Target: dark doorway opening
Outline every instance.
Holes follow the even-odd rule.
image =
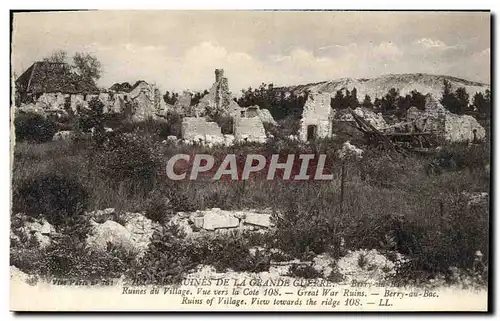
[[[64,98],[64,109],[67,110],[71,109],[71,96],[68,96]]]
[[[315,140],[317,137],[317,126],[315,125],[308,125],[307,128],[307,140],[310,141]]]

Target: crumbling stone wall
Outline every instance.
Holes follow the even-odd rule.
[[[464,115],[460,116],[449,113],[452,115],[448,115],[445,120],[445,133],[444,138],[449,141],[456,142],[462,142],[467,141],[471,142],[475,140],[483,140],[485,137],[485,129],[479,124],[475,118],[469,115]]]
[[[222,140],[225,138],[222,134],[221,129],[215,122],[208,122],[205,118],[201,117],[184,117],[182,122],[181,133],[183,139],[192,141],[196,141],[200,139],[206,140],[206,136],[216,137]]]
[[[65,109],[66,101],[69,98],[69,106],[73,111],[77,111],[77,106],[86,107],[88,105],[84,98],[84,94],[50,93],[44,93],[38,97],[35,103],[35,107],[42,110],[47,109]]]
[[[406,118],[407,122],[411,122],[411,124],[406,125],[404,129],[409,132],[427,132],[435,134],[438,136],[442,136],[445,131],[445,120],[446,116],[445,111],[435,112],[428,112],[419,110],[415,107],[411,107],[407,112]]]
[[[228,111],[228,115],[234,119],[238,117],[241,117],[241,115],[243,108],[238,105],[234,100],[232,100],[229,102]]]
[[[331,105],[331,96],[327,93],[310,93],[304,107],[301,122],[301,127],[299,131],[299,138],[303,141],[307,141],[308,129],[309,126],[315,126],[316,138],[329,137],[332,135],[332,124],[334,112],[330,105]]]
[[[194,116],[193,112],[191,110],[191,104],[192,96],[191,92],[187,91],[184,91],[179,97],[175,103],[173,108],[175,112],[179,113],[180,114],[190,116]]]
[[[235,118],[234,129],[234,136],[237,141],[263,142],[265,142],[267,137],[265,131],[262,120],[258,117],[245,118],[243,117]]]
[[[71,109],[74,111],[76,111],[80,105],[80,108],[85,107],[86,109],[87,104],[84,98],[84,95],[82,94],[74,94],[76,95],[71,95]]]
[[[154,100],[153,102],[146,92],[140,92],[133,100],[132,102],[135,108],[133,115],[132,120],[137,121],[142,121],[146,119],[155,117],[155,111]]]
[[[215,69],[215,82],[212,86],[208,94],[202,97],[200,101],[195,108],[195,114],[198,116],[213,115],[217,114],[222,115],[229,115],[229,108],[232,100],[228,85],[228,79],[224,77],[224,73],[223,69]]]
[[[221,108],[223,108],[229,106],[229,101],[231,100],[231,96],[229,91],[228,80],[224,75],[224,70],[222,69],[217,69],[215,70],[216,80],[216,84],[219,84],[218,85],[215,92],[216,92],[215,99],[216,97],[216,104]]]
[[[119,113],[124,111],[125,109],[125,94],[113,94],[113,95],[112,99],[108,102],[108,111],[110,112]]]
[[[63,109],[64,104],[65,100],[65,95],[61,93],[45,93],[39,96],[36,102],[36,106],[40,108],[51,109]]]
[[[477,121],[474,117],[467,115],[459,115],[452,113],[445,108],[432,94],[426,95],[425,110],[421,112],[414,108],[409,108],[407,115],[407,121],[412,122],[413,130],[417,130],[423,132],[430,132],[451,142],[461,142],[477,140],[483,140],[485,137],[485,130]]]
[[[276,122],[268,109],[258,109],[258,116],[262,121],[263,122],[271,123],[272,124],[276,124]]]

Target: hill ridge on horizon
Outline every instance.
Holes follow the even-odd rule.
[[[450,83],[453,91],[460,87],[464,87],[472,100],[475,93],[484,91],[491,88],[490,84],[473,81],[453,76],[429,74],[430,73],[406,73],[398,74],[390,73],[370,78],[361,78],[345,77],[329,80],[304,84],[285,86],[276,86],[275,89],[284,89],[295,94],[302,94],[308,91],[322,92],[333,94],[344,88],[351,90],[356,86],[358,100],[362,100],[368,94],[372,100],[383,96],[392,88],[399,89],[401,95],[409,94],[412,90],[416,90],[424,94],[432,93],[437,97],[442,97],[443,81],[447,79]]]

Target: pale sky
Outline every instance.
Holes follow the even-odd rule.
[[[273,82],[276,86],[311,83],[345,77],[368,78],[390,73],[428,73],[454,76],[490,84],[490,14],[486,12],[333,12],[324,11],[308,12],[275,11],[95,11],[83,12],[18,13],[14,15],[12,60],[14,72],[19,75],[35,61],[43,59],[56,49],[66,50],[71,57],[76,51],[91,52],[102,62],[103,72],[99,85],[107,87],[116,82],[134,82],[139,79],[158,84],[162,90],[202,90],[210,87],[214,80],[214,68],[223,68],[229,80],[230,90],[237,94],[242,88]]]

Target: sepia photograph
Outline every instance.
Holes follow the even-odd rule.
[[[261,311],[382,312],[489,311],[491,192],[491,47],[492,13],[485,11],[186,10],[79,10],[71,11],[11,11],[10,96],[10,311]]]

